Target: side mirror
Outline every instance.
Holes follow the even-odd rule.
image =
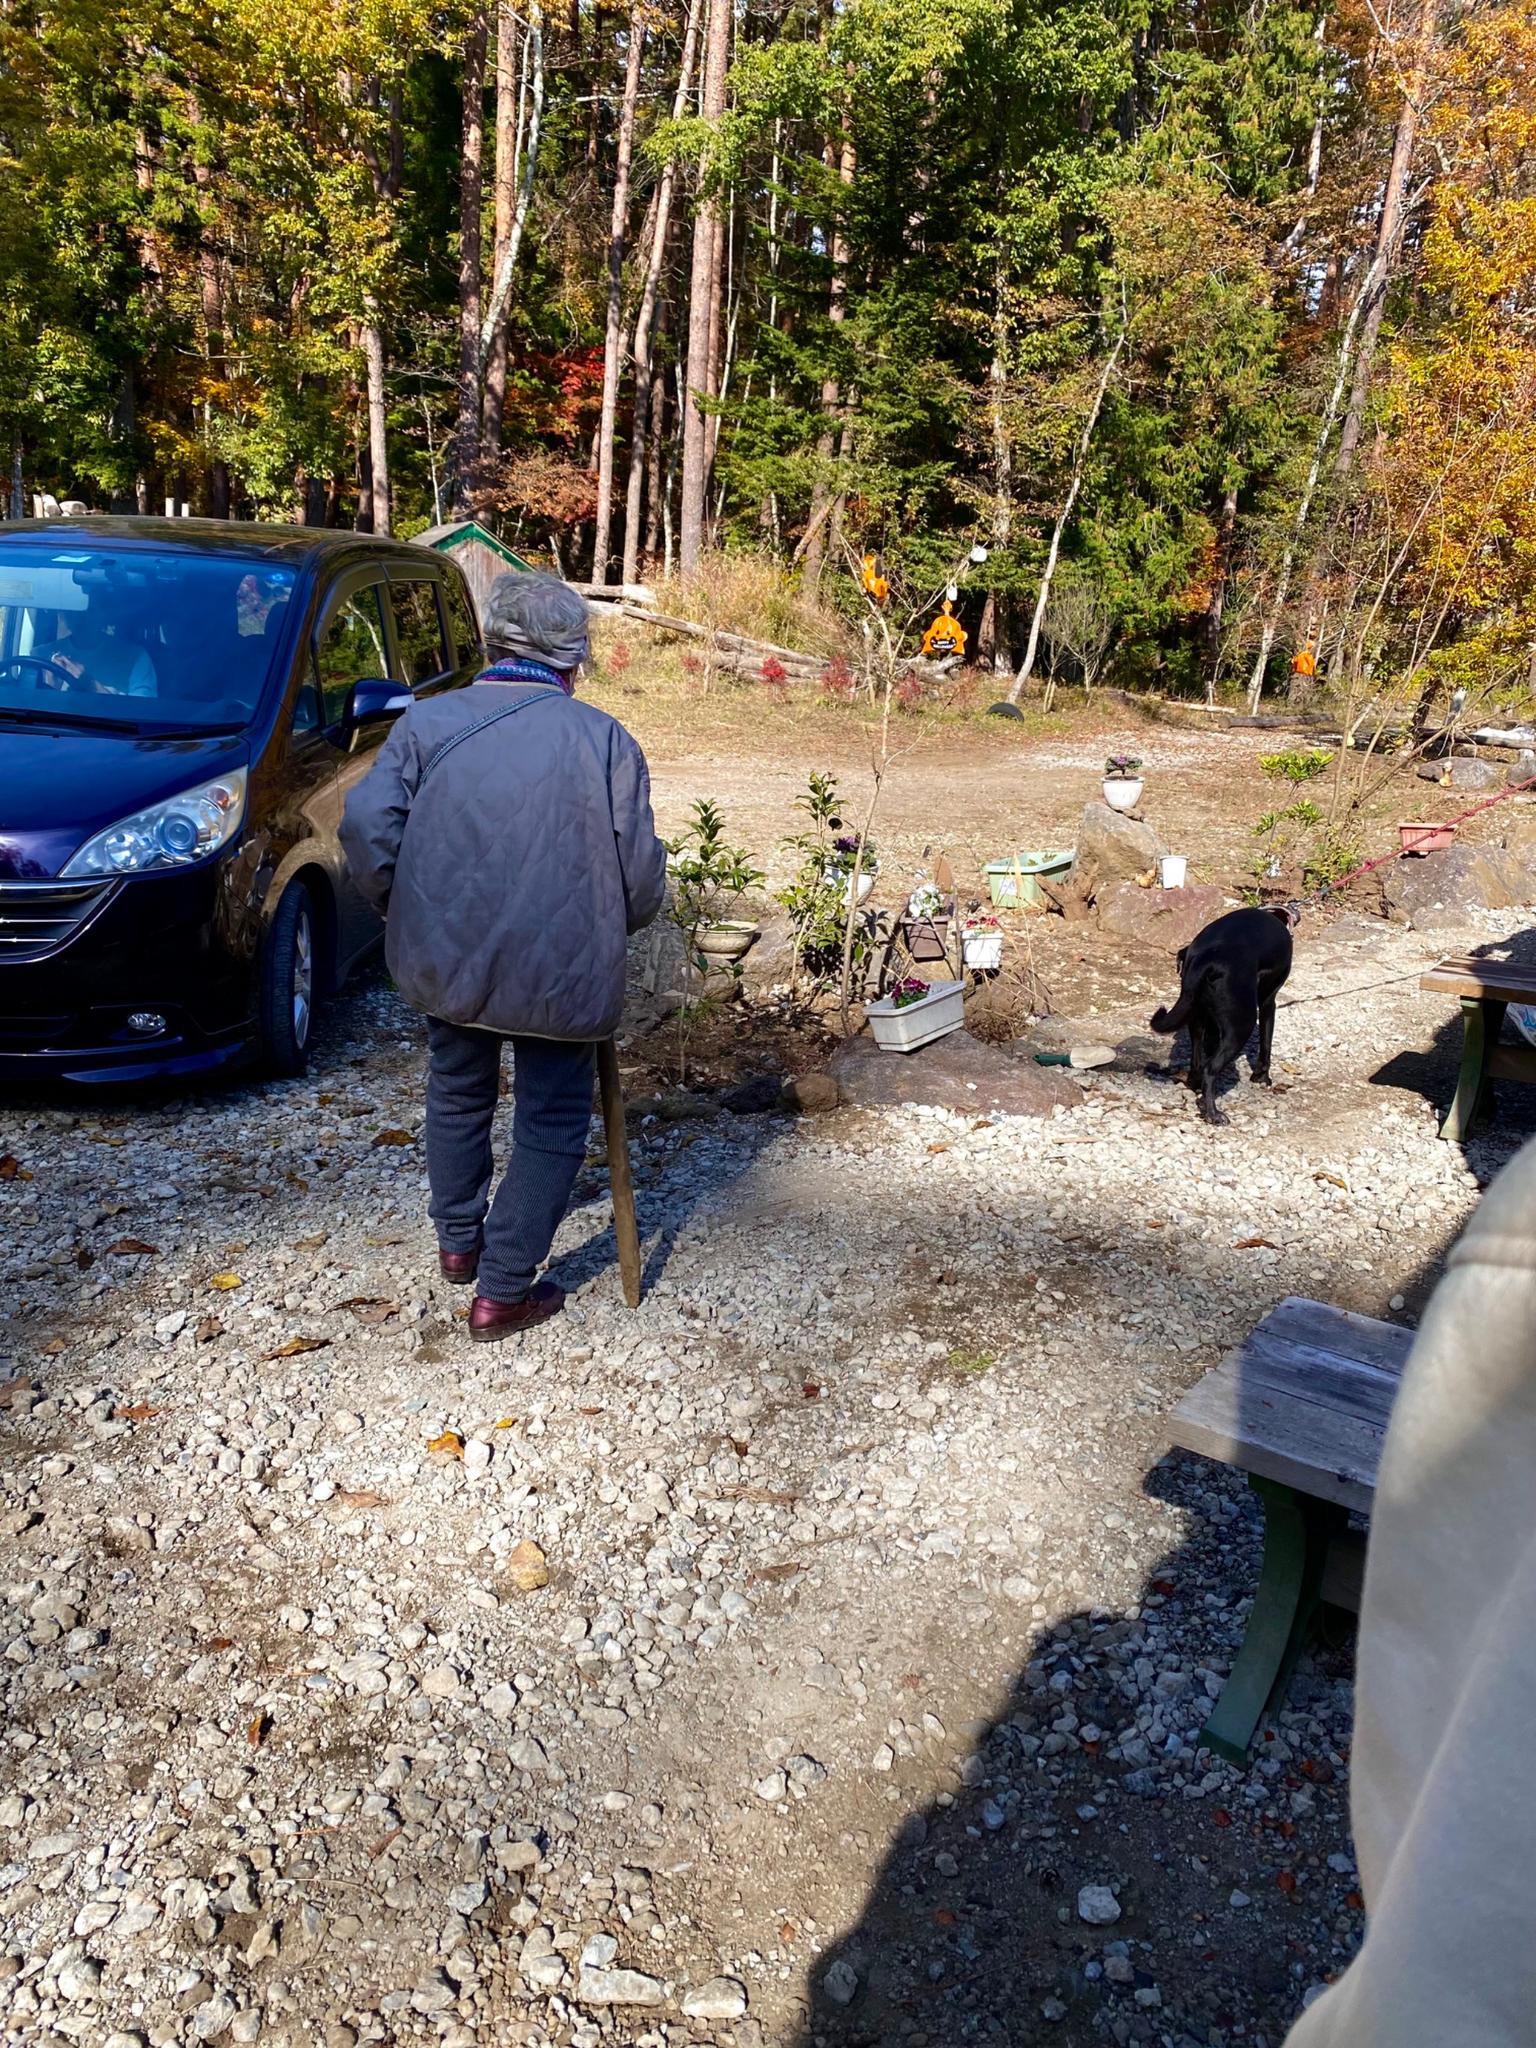
[[[411,693],[396,683],[382,678],[366,678],[356,681],[348,695],[345,719],[345,726],[352,731],[389,720],[410,707],[414,700]]]

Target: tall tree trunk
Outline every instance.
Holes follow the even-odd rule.
[[[715,393],[710,374],[718,336],[722,212],[718,193],[711,191],[700,201],[695,218],[689,292],[689,324],[683,430],[683,462],[679,532],[679,564],[684,575],[696,567],[703,549],[708,483],[708,438],[706,406]],[[702,116],[713,132],[724,110],[732,21],[732,0],[709,0]],[[712,175],[707,158],[700,168],[706,180]]]
[[[676,161],[669,157],[659,182],[653,237],[642,296],[633,331],[634,408],[626,505],[622,580],[637,581],[641,548],[642,495],[646,460],[646,428],[654,405],[658,425],[665,395],[653,397],[655,342],[659,331],[658,310],[659,288],[666,260],[676,180]],[[682,119],[691,93],[702,19],[707,0],[690,0],[672,111],[674,121]],[[653,461],[652,476],[654,512],[656,480]],[[648,538],[648,551],[654,552],[656,540]]]
[[[481,379],[483,131],[485,74],[488,42],[488,19],[483,6],[472,17],[463,47],[459,213],[459,347],[456,432],[452,499],[456,511],[467,510],[477,468],[481,441]]]
[[[1012,440],[1008,412],[1009,358],[1009,329],[1006,283],[1000,261],[995,278],[993,352],[989,370],[989,409],[993,445],[994,499],[991,540],[994,553],[1006,549],[1012,539],[1013,511]],[[990,662],[996,674],[1006,672],[1009,656],[998,627],[998,608],[994,591],[988,593],[978,634],[977,659]]]
[[[362,329],[362,346],[366,365],[369,472],[371,483],[371,532],[387,536],[392,530],[392,510],[387,431],[387,407],[385,385],[386,356],[377,303],[371,294],[365,294],[364,302],[368,317]]]
[[[542,0],[529,0],[526,30],[531,88],[531,108],[526,146],[504,256],[498,264],[480,335],[480,365],[482,372],[491,354],[493,341],[509,306],[515,269],[528,216],[537,170],[544,104],[545,80]]]
[[[1007,701],[1014,705],[1032,676],[1042,627],[1063,535],[1081,488],[1088,452],[1110,381],[1127,337],[1128,321],[1122,310],[1122,325],[1102,371],[1091,408],[1078,444],[1068,494],[1055,523],[1032,618],[1024,658],[1007,695]]]
[[[823,381],[820,406],[826,422],[817,447],[817,472],[803,545],[804,579],[813,588],[819,580],[826,548],[826,535],[836,520],[833,500],[837,493],[830,473],[836,441],[836,421],[840,400],[839,381],[834,367]],[[841,214],[833,226],[830,241],[832,272],[829,293],[828,317],[835,338],[846,314],[846,279],[849,250]],[[838,166],[840,183],[846,188],[851,185],[855,166],[854,149],[845,112]],[[832,162],[829,144],[827,162]]]
[[[1426,72],[1434,41],[1436,0],[1420,0],[1411,54],[1381,206],[1375,255],[1361,292],[1366,304],[1358,339],[1350,397],[1343,419],[1334,469],[1336,481],[1342,484],[1352,469],[1371,384],[1374,361],[1389,285],[1399,257],[1408,213],[1409,179],[1417,137]]]
[[[497,0],[494,196],[494,235],[491,273],[493,280],[501,273],[510,243],[516,200],[519,150],[527,76],[527,40],[522,43],[523,63],[519,73],[517,19],[511,0]],[[507,321],[498,321],[485,371],[482,422],[482,457],[492,463],[500,456],[504,415],[508,360]]]
[[[223,374],[225,349],[224,324],[224,296],[213,216],[215,206],[212,167],[199,151],[192,168],[199,199],[198,244],[198,269],[205,358],[209,382]],[[211,453],[213,409],[211,394],[205,392],[203,407],[204,441],[210,444],[207,484],[208,509],[213,518],[228,519],[230,511],[230,476],[227,462]],[[188,104],[188,119],[195,129],[202,125],[201,109],[195,99]]]
[[[1216,572],[1210,605],[1205,618],[1206,664],[1206,702],[1214,705],[1221,656],[1220,642],[1235,543],[1238,491],[1236,485],[1230,485],[1224,496],[1216,547]]]
[[[636,111],[647,20],[642,0],[634,0],[629,17],[627,58],[619,128],[608,256],[608,297],[598,457],[598,482],[594,530],[593,580],[600,585],[607,582],[611,549],[614,467],[614,439],[622,358],[623,266],[627,226],[629,186]]]
[[[10,483],[10,518],[20,519],[25,516],[24,448],[19,433],[13,443]]]

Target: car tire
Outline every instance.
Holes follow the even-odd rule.
[[[304,883],[295,883],[285,891],[267,928],[262,954],[260,984],[261,1061],[266,1072],[275,1078],[295,1078],[306,1072],[313,1027],[317,975],[316,920],[313,899]]]

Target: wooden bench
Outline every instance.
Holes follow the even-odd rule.
[[[1501,1046],[1500,1035],[1508,1003],[1536,1004],[1536,973],[1486,959],[1458,956],[1442,960],[1420,978],[1421,990],[1455,994],[1461,999],[1464,1033],[1463,1055],[1455,1095],[1439,1132],[1442,1139],[1461,1142],[1478,1120],[1491,1114],[1493,1103],[1492,1084],[1497,1078],[1536,1083],[1536,1046]]]
[[[1276,1708],[1324,1603],[1358,1611],[1365,1538],[1351,1526],[1351,1516],[1370,1518],[1380,1449],[1413,1332],[1310,1300],[1286,1298],[1179,1402],[1171,1420],[1170,1439],[1175,1446],[1247,1472],[1264,1505],[1265,1539],[1259,1585],[1242,1646],[1200,1740],[1216,1754],[1241,1764],[1264,1714]]]

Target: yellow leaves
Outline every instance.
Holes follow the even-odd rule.
[[[427,1446],[429,1453],[441,1455],[453,1460],[462,1461],[465,1449],[464,1439],[457,1431],[450,1428],[444,1430],[442,1434],[428,1441]]]
[[[248,1724],[246,1732],[246,1742],[252,1749],[261,1748],[270,1729],[270,1717],[263,1711],[259,1711]]]
[[[536,1591],[548,1585],[550,1576],[546,1556],[540,1547],[530,1539],[524,1539],[513,1548],[508,1559],[508,1575],[518,1590],[525,1592]]]
[[[209,1284],[215,1289],[221,1291],[231,1291],[243,1285],[242,1275],[233,1271],[223,1271],[213,1275]]]

